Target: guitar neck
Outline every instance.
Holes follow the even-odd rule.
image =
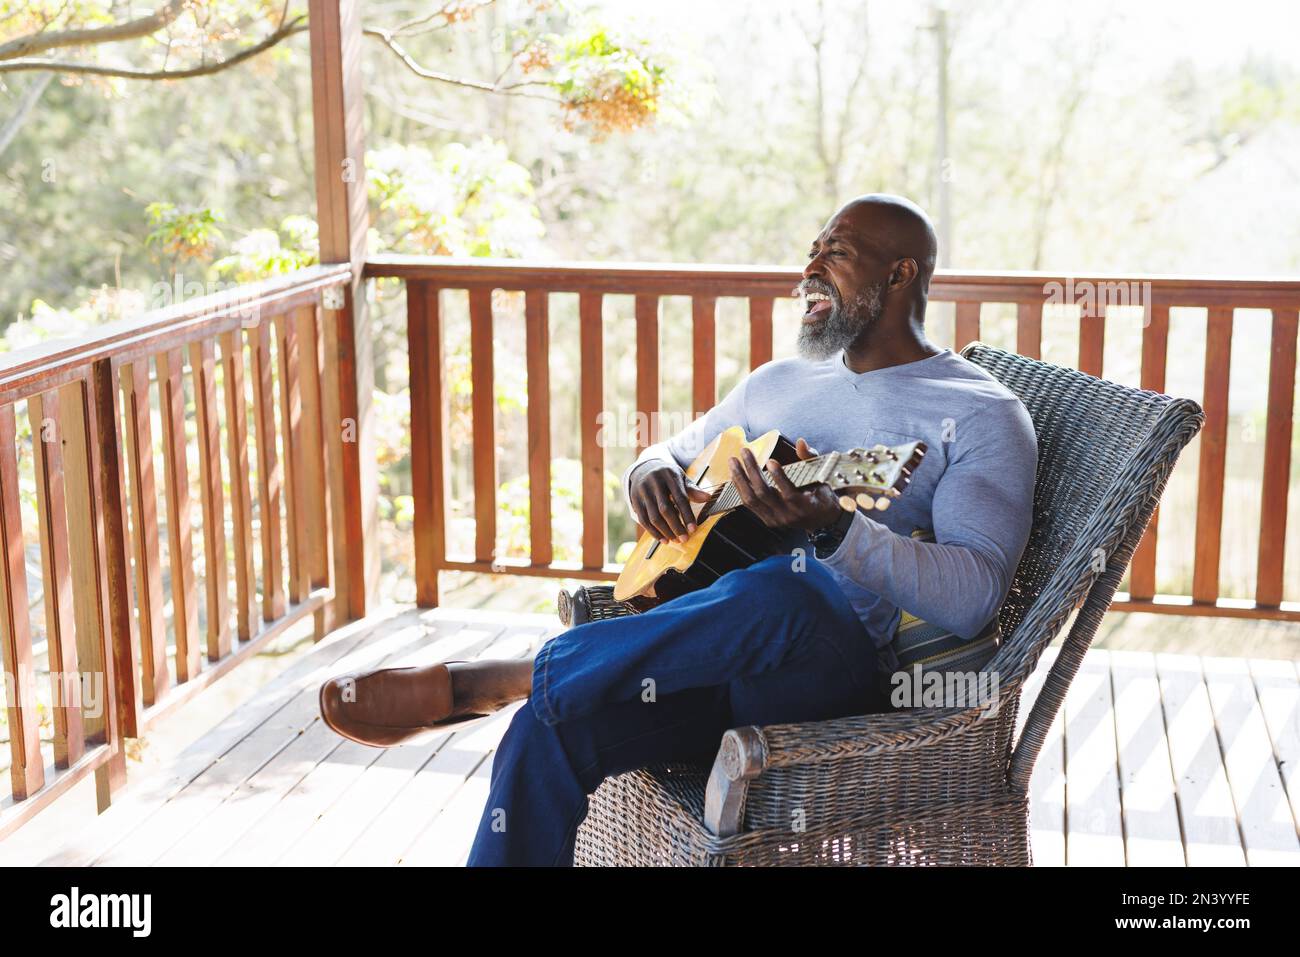
[[[839,453],[831,453],[781,466],[783,473],[797,488],[825,481],[828,473]],[[712,497],[701,512],[700,517],[718,514],[737,508],[743,504],[738,491],[730,480],[714,488]],[[760,466],[764,482],[770,486],[774,484],[774,480],[767,468]]]

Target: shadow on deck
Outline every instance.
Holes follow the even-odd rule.
[[[341,671],[469,656],[524,657],[560,628],[552,616],[443,608],[424,612],[412,610],[355,623],[324,640],[160,771],[135,783],[105,812],[44,861],[64,865],[462,864],[487,795],[492,753],[514,709],[472,730],[385,752],[344,741],[321,725],[316,692],[322,680]],[[1300,687],[1295,662],[1095,650],[1090,652],[1040,757],[1033,781],[1032,816],[1034,858],[1039,865],[1300,864],[1296,825],[1300,784]],[[1023,717],[1047,667],[1042,664],[1026,694]]]

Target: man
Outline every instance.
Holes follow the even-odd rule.
[[[927,290],[936,259],[935,234],[926,214],[906,199],[874,194],[854,199],[834,215],[812,244],[801,287],[806,302],[795,359],[769,362],[748,375],[718,405],[670,440],[647,448],[625,475],[624,491],[636,520],[662,540],[682,539],[695,529],[691,504],[709,496],[685,480],[683,469],[722,429],[740,424],[750,439],[773,428],[797,439],[799,455],[923,439],[929,448],[904,495],[886,512],[844,512],[826,485],[796,490],[773,462],[759,464],[748,450],[731,462],[730,476],[748,509],[805,550],[773,556],[639,615],[578,625],[547,642],[533,659],[442,664],[335,679],[321,689],[322,714],[331,727],[354,740],[387,747],[433,728],[456,727],[525,697],[496,752],[489,795],[470,858],[470,864],[571,864],[576,830],[587,812],[587,798],[606,776],[670,760],[711,763],[724,730],[736,726],[824,720],[879,710],[885,705],[879,680],[893,669],[889,647],[902,609],[965,638],[976,636],[998,613],[1029,535],[1036,464],[1036,438],[1026,410],[1014,396],[983,371],[925,338]],[[916,530],[933,531],[933,542],[912,537]]]

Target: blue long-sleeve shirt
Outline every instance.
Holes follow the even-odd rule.
[[[840,546],[822,562],[831,570],[878,648],[885,651],[897,627],[900,609],[966,638],[974,637],[995,616],[1008,591],[1030,531],[1037,458],[1035,431],[1024,405],[989,374],[949,350],[923,360],[863,373],[851,372],[840,353],[827,360],[784,359],[768,362],[748,374],[722,401],[671,438],[647,447],[622,477],[628,508],[630,471],[651,458],[670,460],[685,469],[724,428],[739,424],[750,440],[775,428],[792,441],[802,436],[818,452],[924,441],[929,449],[901,497],[887,511],[858,512]],[[911,538],[916,529],[933,530],[933,543]]]

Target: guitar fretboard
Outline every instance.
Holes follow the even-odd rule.
[[[819,456],[812,459],[804,460],[784,466],[782,471],[796,488],[824,480],[822,472],[828,456]],[[731,480],[714,489],[711,497],[699,514],[701,520],[709,515],[718,514],[740,507],[743,503],[738,491]],[[760,468],[764,482],[770,487],[774,484],[773,478],[766,468],[760,462]]]

